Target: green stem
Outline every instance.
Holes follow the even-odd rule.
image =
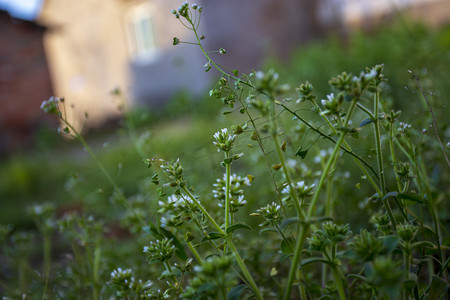
[[[211,216],[186,187],[184,184],[182,187],[183,190],[193,202],[202,212],[205,216],[219,233],[224,235],[224,240],[225,238],[227,244],[235,255],[235,258],[242,271],[245,278],[247,280],[257,299],[263,299],[253,279],[246,266],[242,260],[232,240],[221,228],[214,220]]]
[[[288,107],[282,103],[278,101],[275,103],[281,106],[290,113],[298,119],[308,127],[315,132],[325,139],[326,139],[336,144],[336,141],[332,138],[313,126],[307,121],[295,112]],[[374,176],[378,178],[378,175],[374,169],[365,161],[360,157],[353,152],[349,146],[345,143],[344,142],[345,147],[341,145],[341,149],[348,154],[352,156],[356,160],[357,160],[362,164],[374,174]],[[363,169],[366,175],[367,173],[368,172]],[[370,175],[366,177],[370,178]],[[375,188],[377,188],[376,186],[375,184]]]
[[[301,228],[298,235],[297,242],[292,263],[290,268],[288,280],[283,300],[289,300],[293,282],[300,259],[301,253],[310,225],[308,222],[310,220],[315,208],[318,197],[330,170],[335,158],[338,154],[345,137],[345,133],[341,132],[340,136],[330,157],[323,171],[322,175],[320,179],[314,195],[309,207],[306,217],[306,222]]]
[[[44,233],[43,236],[43,242],[44,266],[44,276],[46,279],[47,280],[50,274],[51,266],[51,241],[49,233]]]
[[[98,159],[96,155],[94,154],[84,138],[78,132],[68,121],[62,118],[61,119],[68,127],[74,134],[74,137],[79,141],[80,141],[84,148],[86,150],[97,166],[113,187],[118,194],[120,198],[123,205],[131,212],[132,212],[142,225],[146,226],[147,224],[139,215],[135,213],[135,212],[127,201],[126,198],[121,191],[115,182],[112,178]],[[148,221],[150,226],[157,232],[160,230],[150,221]]]
[[[198,252],[193,245],[192,242],[187,242],[187,244],[190,250],[194,256],[198,263],[202,265],[203,263],[203,261],[201,257]]]
[[[191,199],[195,206],[197,206],[202,212],[209,221],[217,231],[221,234],[226,235],[225,233],[203,206],[197,200],[191,192],[187,189],[186,185],[182,185],[182,188],[183,190],[190,199]]]
[[[50,274],[51,266],[51,241],[50,236],[48,232],[44,232],[43,235],[43,245],[44,265],[44,278],[45,282],[44,287],[43,299],[46,299],[46,296],[49,278]]]
[[[300,201],[294,187],[290,173],[286,166],[285,159],[281,149],[280,144],[278,137],[277,126],[275,115],[275,99],[272,97],[273,102],[270,117],[272,128],[272,137],[274,141],[278,157],[282,166],[282,168],[288,184],[289,185],[290,195],[295,204],[297,211],[298,216],[300,220],[304,220],[304,214],[300,205]]]
[[[229,156],[229,151],[225,152],[226,170],[226,184],[225,205],[225,232],[231,224],[230,215],[230,205],[231,207],[230,198],[230,191],[231,171],[231,162],[228,162]]]
[[[234,254],[237,262],[240,267],[245,279],[246,279],[252,290],[256,298],[262,300],[263,298],[259,290],[252,277],[243,261],[238,252],[232,240],[232,239],[227,236],[225,239],[226,239],[227,244],[230,248]]]
[[[377,156],[377,160],[379,175],[380,180],[381,194],[379,194],[380,198],[383,199],[383,203],[388,215],[392,225],[393,232],[396,232],[396,222],[390,206],[388,200],[384,198],[386,190],[386,186],[384,172],[382,151],[381,144],[381,138],[379,122],[378,115],[379,103],[380,101],[379,96],[380,92],[377,90],[375,94],[374,105],[374,123],[375,139]]]
[[[398,167],[397,169],[398,162],[396,156],[394,147],[393,142],[394,137],[393,130],[393,123],[390,123],[389,126],[389,144],[391,155],[392,162],[395,174],[396,181],[397,185],[397,188],[399,192],[402,192],[402,187],[398,173]]]
[[[93,289],[94,295],[94,299],[100,299],[100,269],[101,255],[100,242],[98,241],[97,240],[94,252],[93,268],[93,272],[94,290]]]
[[[364,174],[366,178],[378,194],[382,194],[379,188],[375,182],[372,178],[367,169],[368,167],[372,171],[374,175],[378,178],[378,176],[371,166],[370,166],[363,160],[360,157],[353,153],[353,151],[347,141],[344,140],[342,149],[348,153],[351,154],[354,160],[360,169]],[[358,102],[354,100],[353,104],[365,111],[373,120],[373,116],[369,110],[368,110]],[[322,114],[322,117],[333,131],[334,133],[338,133],[336,129],[329,120],[326,115]],[[317,107],[318,107],[317,103],[313,99],[312,103]],[[350,110],[353,114],[354,107]],[[345,122],[348,123],[348,121]]]
[[[331,271],[332,269],[333,276],[335,280],[337,290],[341,300],[345,300],[347,299],[346,297],[344,288],[342,280],[338,270],[336,266],[334,265],[330,265]]]

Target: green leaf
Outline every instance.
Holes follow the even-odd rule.
[[[258,140],[258,135],[256,131],[253,131],[251,138],[251,140]]]
[[[420,242],[416,242],[412,244],[411,243],[411,248],[414,249],[414,248],[422,246],[433,249],[437,249],[437,247],[432,243],[428,241],[418,241]]]
[[[302,147],[300,147],[295,154],[295,156],[299,156],[303,159],[305,159],[306,156],[308,152],[308,148],[307,150],[302,150],[301,151]]]
[[[227,158],[223,160],[223,164],[226,165],[232,164],[231,163],[233,160],[233,158]]]
[[[211,232],[207,234],[209,235],[207,236],[206,236],[202,239],[201,243],[206,242],[204,241],[219,239],[225,237],[225,235],[221,233],[217,232]]]
[[[309,264],[318,262],[327,264],[331,265],[333,263],[328,260],[324,258],[314,257],[312,258],[310,258],[302,260],[301,265],[304,266],[308,265]]]
[[[371,123],[375,121],[374,120],[370,118],[367,118],[362,121],[361,122],[359,126],[360,127],[362,127]]]
[[[227,299],[232,300],[237,300],[241,299],[241,295],[247,288],[248,290],[248,286],[246,285],[241,284],[234,287],[229,291],[227,295]]]
[[[225,115],[232,113],[234,111],[223,111],[222,114]]]
[[[397,197],[401,199],[404,199],[413,201],[421,203],[425,203],[427,201],[421,197],[415,194],[407,193],[398,193]]]
[[[283,232],[288,226],[289,226],[295,223],[300,223],[300,219],[297,217],[291,217],[293,218],[289,218],[285,220],[284,220],[280,227]]]
[[[171,272],[167,270],[163,271],[159,277],[157,278],[160,280],[167,279],[165,278],[176,276],[178,276],[182,273],[177,269],[175,269]]]
[[[441,298],[444,294],[447,288],[448,284],[445,280],[437,276],[433,275],[432,280],[430,287],[429,293],[428,294],[428,298],[429,300],[436,299],[441,299]]]
[[[230,226],[226,229],[226,233],[228,234],[236,230],[241,229],[246,229],[252,231],[253,231],[251,227],[248,225],[244,223],[237,223],[235,224]]]
[[[259,235],[264,234],[262,233],[273,232],[277,232],[276,230],[270,227],[266,227],[268,228],[262,228],[264,229],[260,230]]]
[[[400,241],[401,240],[400,237],[399,237],[395,235],[390,235],[382,238],[384,248],[389,252],[390,252],[396,248]]]
[[[292,254],[282,254],[280,258],[280,262],[282,263],[287,259],[292,256],[294,255]]]
[[[235,70],[232,70],[234,76],[238,76],[239,75],[239,71],[237,69],[233,69]]]
[[[293,248],[295,244],[296,243],[294,238],[290,237],[285,240],[284,238],[281,242],[280,247],[282,253],[287,254],[293,254],[294,249]]]

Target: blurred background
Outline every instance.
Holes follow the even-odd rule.
[[[71,122],[84,133],[102,161],[117,178],[121,187],[130,194],[139,188],[137,182],[147,175],[140,159],[123,130],[123,121],[130,118],[140,134],[139,139],[153,156],[163,155],[168,158],[196,156],[214,152],[205,145],[217,130],[230,124],[229,119],[219,114],[222,105],[207,96],[218,74],[213,71],[205,73],[203,66],[206,61],[197,47],[190,45],[171,45],[175,36],[184,41],[194,41],[192,33],[185,29],[171,13],[182,2],[168,0],[0,0],[0,223],[10,223],[16,226],[33,226],[25,211],[26,205],[48,201],[60,203],[63,211],[74,202],[85,207],[98,191],[112,190],[80,145],[57,134],[58,121],[40,111],[40,104],[51,96],[64,97]],[[307,80],[314,84],[320,97],[326,96],[328,78],[343,71],[358,73],[366,67],[384,62],[389,84],[389,96],[395,99],[397,108],[415,114],[426,114],[427,108],[414,89],[408,69],[421,75],[426,90],[434,93],[434,105],[438,120],[442,120],[444,144],[448,143],[448,112],[450,45],[450,0],[267,0],[249,1],[238,0],[218,1],[197,1],[204,7],[200,30],[205,36],[205,49],[210,50],[227,49],[227,54],[216,58],[224,66],[244,72],[275,67],[283,81],[295,86]]]

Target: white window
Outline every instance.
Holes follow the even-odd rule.
[[[126,27],[129,50],[133,61],[135,62],[144,64],[151,63],[157,60],[159,53],[156,42],[154,26],[154,8],[146,2],[133,7],[126,13]]]

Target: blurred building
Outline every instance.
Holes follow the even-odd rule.
[[[53,94],[52,83],[50,77],[48,64],[43,43],[43,37],[48,30],[44,27],[28,21],[14,20],[4,11],[0,11],[0,154],[8,152],[19,145],[23,145],[30,140],[33,130],[48,120],[41,114],[40,107],[42,100]]]
[[[41,101],[53,95],[65,98],[69,117],[80,127],[85,121],[85,111],[89,116],[88,125],[93,126],[120,115],[117,100],[109,92],[119,87],[131,104],[157,107],[181,90],[187,90],[195,96],[208,88],[211,76],[219,75],[213,71],[205,73],[203,67],[206,61],[197,47],[190,45],[171,45],[175,36],[184,41],[193,41],[192,31],[186,30],[170,12],[182,4],[181,0],[44,0],[38,16],[34,22],[20,22],[12,20],[3,12],[0,16],[0,55],[0,75],[1,101],[0,124],[3,132],[5,125],[31,128],[43,117],[38,108]],[[205,44],[207,50],[217,50],[223,47],[228,53],[217,57],[218,61],[231,68],[246,72],[258,67],[263,58],[271,55],[286,58],[299,46],[324,35],[329,30],[340,30],[353,26],[363,26],[385,20],[401,11],[407,10],[413,15],[428,19],[437,24],[447,22],[450,15],[449,0],[316,0],[257,0],[205,0],[196,2],[204,7],[200,31],[206,35]]]

